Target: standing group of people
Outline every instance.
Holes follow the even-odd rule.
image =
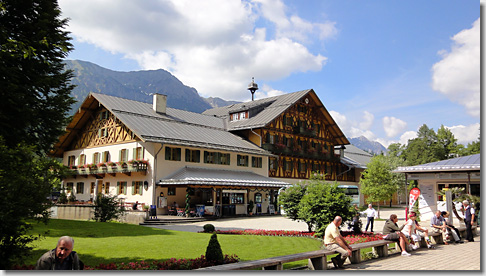
[[[400,248],[402,257],[412,255],[407,251],[417,250],[420,246],[420,241],[424,239],[429,249],[434,248],[429,237],[429,232],[427,228],[420,226],[417,220],[417,214],[414,212],[410,212],[407,220],[400,228],[397,223],[398,219],[397,214],[392,214],[383,227],[383,238],[386,240],[396,241]],[[332,258],[331,261],[336,268],[344,268],[344,263],[348,257],[352,254],[352,248],[345,240],[341,234],[339,228],[342,223],[342,218],[337,215],[334,219],[326,228],[324,236],[324,248],[333,251],[337,251],[338,255]],[[442,232],[444,244],[447,245],[452,242],[451,235],[456,243],[463,243],[459,230],[455,227],[449,219],[449,212],[445,211],[437,211],[431,221],[432,232]],[[464,221],[466,226],[466,240],[470,242],[474,242],[472,228],[474,222],[475,210],[470,206],[468,201],[466,199],[463,204]],[[370,203],[368,209],[360,214],[366,214],[368,219],[365,232],[370,227],[371,232],[373,232],[374,219],[378,216]]]

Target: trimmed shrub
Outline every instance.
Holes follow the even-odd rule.
[[[220,245],[217,239],[217,234],[212,234],[206,251],[206,255],[205,256],[207,260],[211,262],[215,262],[217,264],[222,264],[224,260],[223,253]]]
[[[211,233],[215,231],[215,229],[214,225],[210,224],[205,224],[203,227],[205,233]]]

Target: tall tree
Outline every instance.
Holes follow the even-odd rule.
[[[60,10],[56,0],[0,0],[0,99],[0,136],[4,137],[7,146],[13,146],[22,141],[29,145],[36,145],[38,151],[48,152],[53,144],[63,132],[63,128],[67,125],[67,118],[70,106],[76,101],[70,96],[73,86],[69,84],[73,72],[64,70],[63,60],[72,48],[68,34],[63,28],[67,25],[67,20],[60,18]]]
[[[51,149],[53,144],[63,132],[63,128],[67,125],[67,116],[70,106],[75,100],[69,95],[73,87],[69,83],[72,73],[64,70],[63,60],[72,48],[67,32],[63,30],[68,21],[60,18],[60,10],[56,0],[0,0],[0,163],[0,207],[1,211],[0,242],[0,269],[9,269],[13,263],[19,263],[23,257],[29,253],[31,248],[29,244],[35,237],[26,235],[30,225],[27,221],[31,219],[47,219],[49,207],[47,197],[58,177],[61,168],[59,163],[46,157],[46,153]]]
[[[454,136],[454,134],[447,128],[443,126],[445,125],[440,125],[442,126],[438,129],[437,134],[438,144],[440,148],[439,154],[443,155],[439,156],[440,160],[448,159],[449,158],[459,153],[458,148],[457,140]]]
[[[378,217],[379,215],[379,206],[380,201],[391,200],[394,193],[397,192],[397,186],[399,182],[394,176],[392,172],[393,169],[392,165],[388,162],[387,157],[383,155],[378,155],[373,157],[367,165],[367,169],[362,173],[362,178],[360,179],[361,189],[362,193],[367,196],[367,203],[378,202]]]

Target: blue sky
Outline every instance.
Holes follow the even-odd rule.
[[[145,1],[123,0],[59,0],[63,16],[70,18],[69,28],[75,49],[68,58],[89,61],[116,71],[160,69],[168,70],[185,84],[196,88],[201,96],[243,101],[251,100],[251,94],[245,89],[253,76],[260,88],[255,97],[264,97],[313,88],[347,137],[365,136],[386,146],[394,142],[406,143],[424,123],[436,131],[442,125],[450,128],[461,143],[471,142],[479,137],[480,111],[479,22],[480,6],[478,1],[326,1],[322,0],[308,1],[260,0],[250,1],[230,0],[189,0]]]

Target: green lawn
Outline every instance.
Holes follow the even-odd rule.
[[[75,240],[74,249],[86,265],[93,266],[102,263],[139,261],[166,260],[172,258],[195,258],[204,255],[210,238],[210,234],[204,233],[196,233],[150,228],[131,224],[113,223],[100,223],[92,221],[82,221],[51,219],[48,225],[40,224],[34,224],[33,234],[43,234],[44,238],[34,243],[35,247],[33,256],[25,264],[35,264],[36,260],[46,251],[55,248],[58,238],[64,235],[72,236]],[[252,260],[316,250],[320,249],[321,243],[317,240],[304,237],[283,237],[240,235],[225,235],[219,234],[218,239],[224,253],[229,255],[236,254],[241,261]],[[307,260],[286,264],[284,268],[306,265]]]

